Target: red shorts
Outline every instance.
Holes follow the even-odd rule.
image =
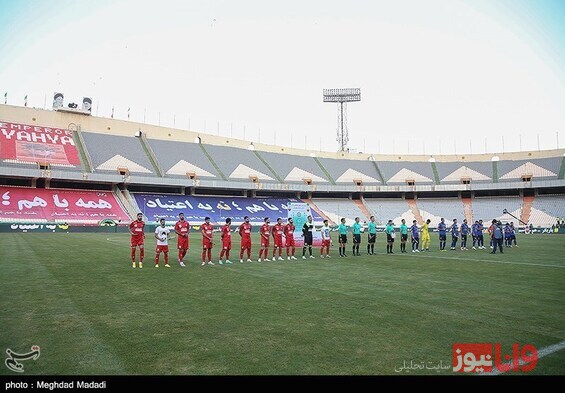
[[[143,246],[144,244],[144,239],[141,235],[141,237],[132,237],[131,240],[131,247]]]
[[[275,238],[274,241],[274,245],[275,247],[282,248],[283,240],[282,242],[282,237],[280,238]]]
[[[160,246],[162,245],[157,245],[156,249],[156,253],[159,253],[163,252],[168,253],[169,250],[168,245]]]
[[[212,241],[211,241],[207,239],[203,239],[203,240],[202,244],[204,249],[209,249],[213,248],[213,246]]]
[[[295,241],[293,236],[287,236],[286,239],[286,247],[295,247]]]
[[[241,241],[241,249],[250,249],[252,246],[251,242],[251,238],[242,238]]]
[[[223,242],[222,247],[223,250],[231,250],[231,242]]]
[[[322,240],[322,247],[330,247],[330,241],[329,239],[327,240]]]
[[[189,241],[188,237],[180,237],[180,235],[177,239],[177,248],[179,249],[188,250],[189,248]]]
[[[263,238],[261,238],[261,247],[269,247],[270,245],[270,241]]]

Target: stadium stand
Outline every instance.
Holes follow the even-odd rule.
[[[200,148],[197,143],[177,142],[153,139],[147,139],[147,140],[158,159],[163,169],[166,176],[178,176],[187,177],[187,173],[192,173],[199,178],[217,178],[218,174],[213,166]]]
[[[342,183],[354,184],[356,180],[361,180],[362,184],[371,185],[375,185],[380,183],[379,176],[372,162],[367,161],[339,159],[317,158],[330,174],[331,173],[337,184]]]
[[[560,169],[561,161],[561,157],[553,157],[549,158],[524,160],[502,160],[498,162],[498,166],[499,182],[520,180],[524,176],[531,176],[534,180],[545,179],[557,179]]]
[[[94,171],[110,171],[117,172],[119,168],[125,168],[131,173],[135,173],[135,175],[155,175],[152,164],[144,151],[140,142],[137,138],[123,136],[102,134],[87,132],[83,132],[82,136],[92,161]]]
[[[434,182],[434,175],[430,163],[426,162],[384,161],[379,161],[378,165],[383,176],[387,184],[405,184],[409,180],[413,180],[417,184],[430,184]]]
[[[374,214],[376,222],[380,225],[385,225],[389,219],[392,219],[395,225],[401,225],[401,219],[404,218],[407,223],[411,223],[416,218],[406,200],[402,199],[365,199],[365,204],[373,216]]]
[[[465,211],[463,202],[459,199],[437,198],[420,198],[416,201],[423,220],[430,219],[435,226],[441,217],[445,217],[446,221],[450,221],[456,217],[460,223],[465,217]]]
[[[105,219],[109,219],[117,221],[129,222],[130,217],[112,192],[80,190],[9,187],[0,186],[0,192],[2,203],[0,210],[0,222],[51,223],[72,223],[94,225]]]
[[[479,182],[492,182],[492,162],[437,162],[436,160],[435,164],[441,184],[461,184],[463,179],[471,179],[472,183]]]
[[[263,182],[276,182],[276,179],[269,169],[252,151],[245,149],[219,146],[207,145],[205,149],[213,156],[216,163],[229,180],[236,181],[248,181],[254,177]]]
[[[522,199],[519,197],[514,197],[508,196],[506,197],[477,197],[473,199],[472,204],[473,220],[477,220],[481,219],[485,222],[489,222],[495,218],[505,222],[514,220],[510,216],[503,214],[503,210],[505,209],[517,217],[521,216]]]
[[[565,216],[565,196],[561,195],[537,195],[533,202],[529,223],[532,223],[534,226],[549,227],[556,224],[557,217],[563,219]]]
[[[346,224],[351,225],[353,224],[355,217],[360,217],[361,222],[368,220],[368,218],[356,204],[354,201],[346,199],[319,199],[317,198],[312,200],[325,216],[335,223],[340,223],[340,218],[346,218]]]
[[[274,171],[278,173],[285,183],[304,183],[304,179],[310,179],[315,184],[329,183],[330,181],[312,157],[301,156],[268,152],[260,152],[260,154],[273,169]]]

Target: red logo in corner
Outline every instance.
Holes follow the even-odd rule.
[[[526,344],[520,350],[520,345],[516,343],[512,345],[512,354],[507,354],[503,353],[501,343],[455,343],[452,348],[453,364],[453,372],[490,373],[494,371],[499,372],[528,372],[532,370],[536,367],[538,359],[538,353],[536,347],[530,344]]]

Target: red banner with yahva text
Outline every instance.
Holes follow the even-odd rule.
[[[36,162],[65,165],[80,166],[80,158],[73,137],[73,131],[62,129],[28,125],[5,122],[0,122],[0,158],[4,160],[13,160],[29,162]]]
[[[0,219],[8,219],[25,221],[29,220],[38,221],[42,220],[47,221],[89,221],[107,219],[118,221],[129,222],[130,219],[116,199],[115,195],[111,192],[72,190],[62,190],[30,188],[0,187]]]

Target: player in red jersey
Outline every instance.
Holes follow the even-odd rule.
[[[282,249],[283,237],[284,227],[282,223],[282,219],[278,217],[277,222],[273,227],[272,230],[272,234],[274,238],[274,244],[272,260],[275,261],[275,254],[278,248],[278,260],[284,260],[281,255],[282,253]]]
[[[132,267],[136,269],[136,248],[139,247],[139,268],[143,268],[144,248],[144,241],[145,237],[144,230],[145,223],[144,222],[142,213],[138,213],[135,221],[131,222],[129,226],[129,230],[131,235],[131,251]]]
[[[229,256],[232,244],[231,239],[231,218],[227,218],[226,223],[221,229],[222,249],[220,254],[219,263],[221,265],[223,264],[222,260],[225,254],[225,264],[231,264],[233,263],[229,260]]]
[[[286,250],[287,260],[296,260],[295,256],[295,249],[294,232],[295,228],[292,217],[288,218],[288,223],[284,227]]]
[[[240,262],[243,263],[243,255],[245,250],[247,254],[247,262],[251,262],[250,255],[251,257],[251,249],[252,245],[251,240],[251,230],[252,226],[249,221],[249,217],[245,215],[244,219],[244,223],[241,224],[239,228],[239,234],[241,238]]]
[[[270,241],[271,231],[270,222],[270,218],[266,217],[263,224],[260,229],[260,233],[261,247],[259,253],[258,262],[261,262],[261,258],[264,253],[264,261],[271,261],[268,258],[268,252]]]
[[[179,213],[179,220],[175,225],[174,229],[177,236],[178,260],[181,267],[185,267],[183,260],[189,248],[189,242],[190,224],[185,220],[184,213]]]
[[[201,267],[206,264],[206,258],[209,265],[214,265],[211,259],[211,252],[213,245],[213,226],[210,222],[210,217],[205,217],[205,223],[201,225],[202,241],[203,247]]]

